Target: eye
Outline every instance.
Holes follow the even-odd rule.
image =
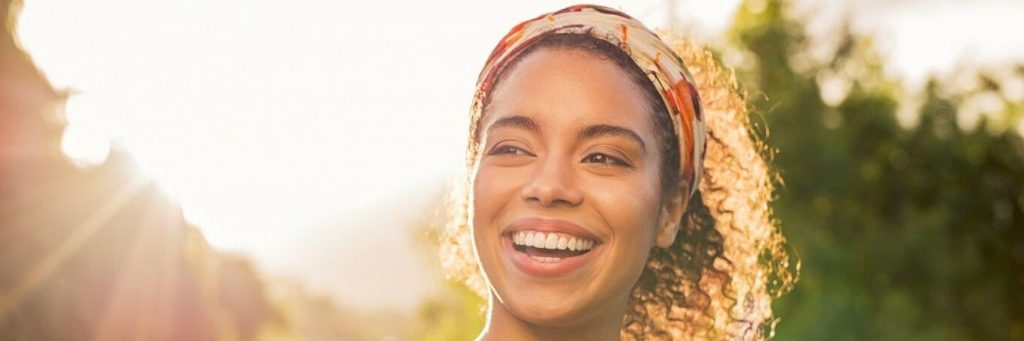
[[[631,165],[621,159],[601,153],[593,153],[586,156],[581,162],[588,163],[596,163],[604,165],[624,167],[631,167]]]
[[[499,155],[506,154],[516,156],[533,156],[529,153],[523,149],[515,146],[509,145],[499,145],[492,149],[489,153],[489,155]]]

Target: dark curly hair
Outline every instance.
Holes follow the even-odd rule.
[[[708,127],[708,146],[705,161],[705,177],[699,186],[680,222],[680,229],[671,248],[653,248],[643,272],[632,292],[621,335],[623,339],[655,339],[724,338],[761,339],[770,337],[774,321],[771,315],[768,278],[776,279],[775,292],[785,291],[795,280],[783,238],[768,209],[772,190],[770,174],[761,153],[765,149],[750,133],[745,105],[731,76],[719,68],[708,51],[686,42],[679,42],[674,46],[694,72],[696,85],[704,100]],[[585,34],[559,33],[545,36],[522,51],[496,76],[492,89],[528,55],[543,48],[581,51],[612,62],[626,72],[643,94],[659,146],[662,199],[667,198],[680,184],[678,138],[659,94],[647,76],[618,45]],[[467,223],[467,188],[471,188],[467,177],[463,187],[453,192],[450,218],[441,249],[442,261],[449,275],[468,284],[486,298],[487,290],[475,263]],[[482,110],[474,110],[471,120],[466,167],[472,166],[479,149],[479,123],[486,112],[489,99],[485,95]]]

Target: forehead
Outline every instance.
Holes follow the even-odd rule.
[[[529,116],[542,125],[551,125],[557,127],[576,127],[593,124],[610,124],[624,126],[637,130],[646,139],[653,139],[648,107],[644,100],[643,92],[634,82],[628,73],[613,62],[589,52],[570,49],[545,48],[527,55],[505,74],[490,95],[490,100],[481,126],[486,127],[492,122],[505,116],[516,115]]]

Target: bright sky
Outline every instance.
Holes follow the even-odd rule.
[[[220,248],[247,252],[265,263],[290,264],[286,259],[296,254],[294,241],[316,239],[331,223],[371,206],[402,213],[407,196],[435,189],[462,164],[469,104],[475,78],[490,49],[507,30],[519,21],[574,3],[570,1],[447,1],[429,5],[422,1],[311,1],[219,0],[136,1],[27,0],[18,29],[24,46],[55,85],[76,90],[65,111],[70,122],[64,149],[78,159],[102,159],[111,139],[134,155],[141,167],[182,203],[187,218],[200,226],[212,244]],[[1024,59],[1022,2],[996,1],[962,3],[951,1],[843,1],[807,0],[802,3],[825,14],[850,8],[859,31],[879,34],[883,52],[901,78],[921,79],[925,72],[949,70],[962,56],[980,62]],[[714,39],[728,24],[738,0],[680,1],[676,7],[679,20],[705,40]],[[657,28],[666,24],[665,0],[606,2]]]
[[[1020,23],[1024,15],[1024,0],[978,0],[974,1],[940,0],[798,0],[801,14],[810,19],[809,28],[812,34],[836,29],[837,24],[842,22],[844,13],[849,13],[854,30],[874,37],[876,44],[886,61],[887,72],[912,88],[921,87],[929,74],[948,74],[959,65],[980,65],[997,63],[1001,64],[1024,61],[1024,44],[1020,43],[1024,33],[1024,24]]]

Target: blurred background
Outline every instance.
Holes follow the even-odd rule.
[[[515,23],[574,3],[567,1],[333,2],[0,0],[0,259],[0,340],[88,339],[297,340],[471,339],[482,328],[482,301],[460,284],[447,282],[438,269],[435,240],[444,196],[462,169],[470,100],[476,76],[492,47]],[[747,91],[757,136],[769,144],[769,159],[779,174],[774,211],[803,267],[796,287],[775,302],[777,340],[857,339],[1024,340],[1024,24],[1024,2],[1009,0],[960,1],[946,0],[787,0],[663,1],[605,1],[648,24],[707,44]]]

